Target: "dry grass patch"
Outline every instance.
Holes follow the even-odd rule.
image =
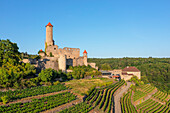
[[[90,90],[94,88],[95,87],[107,86],[108,85],[113,84],[113,79],[101,78],[99,79],[85,79],[73,80],[65,82],[66,86],[73,89],[71,90],[75,93],[83,95],[88,94]]]

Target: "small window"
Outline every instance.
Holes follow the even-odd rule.
[[[53,49],[56,50],[56,48]]]

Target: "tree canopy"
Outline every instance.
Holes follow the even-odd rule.
[[[20,54],[18,50],[19,49],[16,43],[12,43],[11,41],[7,39],[8,40],[0,40],[0,66],[2,66],[2,65],[7,63],[8,62],[12,64],[15,64],[19,62],[20,58]]]
[[[4,88],[15,87],[20,87],[23,81],[21,81],[27,77],[35,75],[36,71],[34,66],[28,63],[29,64],[22,63],[20,62],[21,56],[19,51],[17,50],[19,49],[16,43],[13,43],[9,40],[0,40],[0,87]]]

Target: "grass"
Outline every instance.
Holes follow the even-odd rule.
[[[111,79],[104,78],[100,79],[102,78],[99,78],[95,79],[85,79],[73,80],[65,82],[66,86],[72,89],[73,92],[78,94],[83,95],[87,94],[88,96],[89,91],[95,87],[98,87],[105,86],[109,85],[113,83],[113,80]]]

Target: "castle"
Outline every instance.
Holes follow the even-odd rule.
[[[98,69],[95,63],[88,63],[87,60],[87,51],[85,50],[84,49],[83,56],[80,56],[80,49],[78,48],[74,48],[64,47],[63,49],[58,47],[58,46],[54,44],[53,35],[53,26],[50,22],[45,26],[46,28],[46,34],[45,47],[45,51],[44,53],[41,49],[39,52],[39,54],[42,58],[41,57],[41,61],[45,61],[45,65],[44,63],[45,68],[51,68],[56,70],[61,69],[59,70],[65,71],[67,70],[69,66],[80,66],[85,65],[85,66],[89,65],[94,68]]]

